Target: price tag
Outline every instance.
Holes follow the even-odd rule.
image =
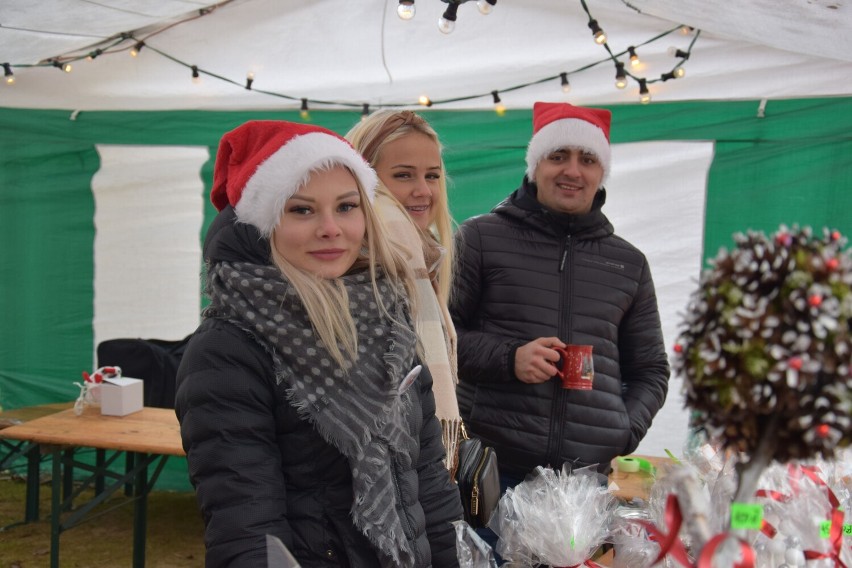
[[[745,529],[760,530],[763,525],[763,520],[764,508],[762,504],[740,503],[734,502],[731,506],[731,529]]]

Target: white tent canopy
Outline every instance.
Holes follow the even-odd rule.
[[[262,109],[298,107],[302,98],[348,104],[353,106],[415,104],[421,94],[429,96],[439,108],[489,108],[494,89],[508,108],[529,108],[533,101],[563,98],[558,74],[568,72],[572,88],[567,100],[577,104],[633,103],[639,86],[632,79],[625,91],[614,88],[615,67],[602,46],[595,44],[580,0],[499,0],[489,16],[480,15],[473,1],[460,5],[454,33],[444,35],[435,26],[447,4],[438,0],[416,0],[416,17],[406,22],[397,17],[397,0],[234,0],[217,4],[198,0],[108,0],[96,3],[79,0],[0,1],[0,61],[12,64],[16,85],[0,90],[0,106],[92,110],[123,109]],[[627,70],[652,82],[650,92],[656,101],[785,98],[849,94],[852,79],[852,11],[845,0],[765,0],[735,3],[694,0],[587,0],[589,12],[607,33],[610,50],[617,55],[635,45],[643,65]],[[695,36],[674,33],[647,44],[649,40],[682,24],[701,30],[683,67],[686,77],[663,82],[658,79],[679,61],[667,52],[672,45],[686,52]],[[22,67],[86,54],[111,45],[99,58],[72,62],[73,72],[64,75],[54,66]],[[135,59],[127,54],[140,39],[147,45]],[[200,68],[200,85],[190,81],[192,64]],[[244,89],[247,73],[254,73],[253,92]],[[554,79],[512,91],[506,90],[550,77]],[[113,46],[123,32],[134,36]]]

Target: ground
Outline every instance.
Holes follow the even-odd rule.
[[[185,568],[204,566],[203,526],[193,493],[155,492],[149,495],[146,565],[155,568]],[[63,568],[107,568],[132,566],[132,528],[133,506],[129,503],[105,512],[89,521],[63,532],[60,538],[60,563]],[[50,507],[51,489],[49,483],[42,483],[40,494],[40,521],[28,524],[21,524],[0,530],[0,568],[45,568],[50,566]],[[0,528],[23,521],[26,483],[22,478],[0,472]],[[104,511],[122,500],[124,496],[118,495],[101,506]]]

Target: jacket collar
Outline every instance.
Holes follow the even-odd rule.
[[[520,187],[511,194],[501,203],[494,208],[494,212],[514,217],[526,224],[536,227],[540,230],[562,237],[568,235],[583,239],[598,238],[612,234],[614,230],[612,225],[601,210],[606,200],[606,191],[602,188],[596,194],[590,212],[585,214],[570,214],[558,212],[543,205],[537,199],[537,186],[525,176]]]

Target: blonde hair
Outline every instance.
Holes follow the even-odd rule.
[[[345,136],[352,144],[373,167],[377,164],[382,150],[385,146],[411,133],[419,133],[427,136],[437,145],[440,154],[444,151],[436,132],[425,119],[412,111],[380,110],[368,116],[353,127]],[[449,210],[447,191],[446,170],[442,158],[441,165],[443,173],[439,180],[440,193],[434,197],[435,218],[433,232],[438,242],[446,251],[437,270],[437,291],[439,301],[444,305],[448,304],[452,282],[452,276],[454,261],[454,244],[453,235],[454,221]],[[395,198],[393,194],[385,189],[384,193]]]
[[[306,311],[314,331],[333,358],[345,372],[358,358],[357,330],[349,309],[348,295],[341,278],[328,279],[296,267],[285,259],[276,247],[274,238],[270,236],[270,244],[272,260],[296,291]],[[366,266],[369,270],[374,297],[379,308],[389,319],[395,320],[394,316],[388,311],[378,291],[377,277],[382,271],[389,281],[394,302],[407,302],[412,319],[416,314],[413,272],[407,263],[403,252],[386,234],[365,191],[354,173],[365,218],[366,229],[361,252],[353,266]],[[327,168],[311,171],[312,175]]]

